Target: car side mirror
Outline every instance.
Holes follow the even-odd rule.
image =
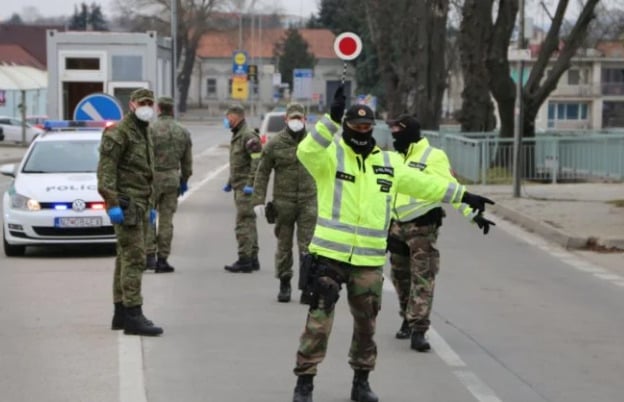
[[[5,164],[0,166],[0,174],[11,177],[15,177],[15,169],[16,165],[14,164]]]

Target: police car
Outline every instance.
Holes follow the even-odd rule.
[[[29,147],[20,163],[0,166],[0,173],[14,178],[8,189],[4,194],[2,203],[3,217],[3,237],[4,251],[7,256],[19,256],[24,254],[27,246],[93,243],[112,244],[116,242],[113,228],[106,212],[105,203],[97,191],[97,182],[96,173],[99,154],[98,150],[103,129],[111,122],[90,122],[48,121],[43,124],[47,132],[38,136]]]

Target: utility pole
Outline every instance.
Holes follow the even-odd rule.
[[[516,112],[514,128],[513,155],[512,179],[513,193],[514,198],[520,198],[521,182],[521,140],[523,133],[523,82],[524,56],[521,51],[525,49],[524,30],[525,19],[524,6],[524,0],[519,0],[519,22],[517,47],[519,56],[517,80],[516,85],[516,101],[515,110]]]
[[[174,102],[173,109],[173,114],[176,119],[178,112],[178,107],[177,84],[177,0],[171,0],[171,27],[172,49],[172,75],[171,79],[172,91],[172,98]],[[200,83],[201,86],[201,80]]]

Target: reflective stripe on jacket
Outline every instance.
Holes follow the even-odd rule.
[[[457,181],[452,174],[449,159],[443,150],[431,146],[426,138],[422,138],[419,142],[411,144],[404,158],[404,165],[414,172],[421,172],[442,178],[450,182],[457,183]],[[440,207],[441,203],[423,199],[416,198],[403,194],[397,194],[395,201],[393,212],[393,218],[401,222],[406,222],[411,221],[425,214],[436,207]],[[467,204],[461,203],[453,203],[453,207],[458,210],[461,214],[471,220],[475,214],[473,210]]]
[[[382,266],[385,262],[387,232],[390,224],[392,208],[397,191],[436,202],[459,202],[464,192],[464,187],[456,183],[420,172],[416,174],[404,164],[401,156],[393,152],[384,152],[378,146],[364,159],[353,151],[341,138],[333,137],[341,127],[325,115],[298,146],[296,155],[315,180],[317,191],[318,216],[313,239],[310,245],[309,252],[358,266]]]

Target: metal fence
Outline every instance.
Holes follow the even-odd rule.
[[[624,181],[624,133],[600,133],[596,132],[574,133],[561,133],[549,132],[530,138],[522,139],[520,150],[520,165],[521,177],[526,180],[549,182],[600,180]],[[429,139],[431,145],[444,149],[448,155],[456,175],[467,183],[493,184],[502,183],[510,183],[512,179],[513,153],[513,139],[499,138],[497,132],[481,133],[456,133],[425,131],[424,135]]]

